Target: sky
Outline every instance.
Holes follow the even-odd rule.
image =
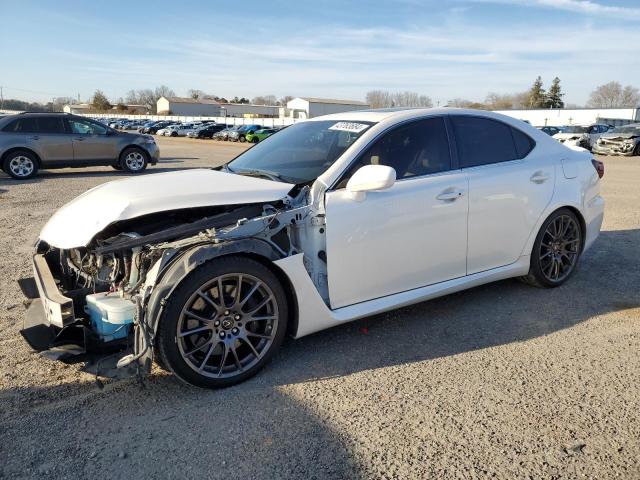
[[[283,1],[163,1],[146,2],[111,0],[105,2],[0,0],[0,82],[5,97],[48,102],[52,97],[69,96],[87,100],[99,88],[114,102],[132,89],[153,88],[164,83],[181,96],[192,88],[223,97],[272,95],[308,96],[363,100],[368,90],[413,91],[430,96],[437,106],[457,97],[481,102],[489,92],[510,93],[527,90],[539,74],[547,87],[556,75],[561,79],[567,103],[584,104],[595,87],[613,80],[640,87],[640,0],[527,0],[353,1],[343,0]]]

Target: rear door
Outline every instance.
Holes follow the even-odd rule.
[[[500,121],[484,117],[458,114],[451,116],[460,166],[467,176],[469,183],[469,201],[467,275],[514,263],[520,256],[525,244],[542,213],[551,200],[554,188],[555,168],[553,160],[536,152],[534,141],[522,131]]]
[[[71,134],[74,156],[74,163],[91,165],[92,164],[98,165],[111,163],[117,159],[118,153],[118,144],[116,136],[108,134],[109,130],[104,125],[75,117],[67,118],[67,120]]]
[[[61,116],[42,116],[38,115],[21,118],[18,123],[16,133],[21,133],[25,135],[26,146],[35,151],[39,156],[44,166],[52,166],[61,165],[72,161],[73,157],[73,150],[70,136],[65,131],[63,119]]]

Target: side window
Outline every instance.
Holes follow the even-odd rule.
[[[68,121],[73,134],[86,135],[95,135],[106,134],[107,130],[104,126],[81,120],[77,119],[69,119]]]
[[[38,133],[56,134],[64,133],[64,126],[63,121],[61,117],[38,117]]]
[[[14,132],[18,130],[18,126],[19,120],[16,119],[7,124],[2,130],[2,131],[7,132]]]
[[[455,115],[451,117],[453,125],[461,168],[471,167],[521,159],[531,151],[534,145],[532,140],[522,132],[506,124],[496,120],[480,117]]]
[[[37,120],[35,117],[27,117],[19,120],[17,128],[15,131],[23,133],[38,133],[38,129]]]
[[[416,177],[451,170],[451,160],[447,133],[444,119],[439,117],[420,120],[398,127],[384,135],[365,151],[339,182],[336,188],[344,188],[349,179],[361,167],[367,165],[385,165],[394,168],[398,179]]]
[[[512,133],[515,144],[517,154],[519,160],[527,156],[535,146],[535,142],[527,135],[516,128],[512,128]],[[556,131],[552,131],[552,134],[558,133]]]

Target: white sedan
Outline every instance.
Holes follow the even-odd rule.
[[[115,181],[97,186],[60,209],[42,229],[34,257],[36,295],[29,308],[30,326],[38,322],[54,332],[81,326],[93,343],[78,348],[106,353],[110,347],[131,349],[117,366],[135,365],[139,371],[148,372],[154,359],[186,382],[205,387],[224,387],[253,376],[274,354],[287,334],[297,338],[356,319],[513,276],[539,287],[558,287],[571,277],[583,252],[598,238],[605,209],[599,186],[605,167],[582,148],[568,148],[522,121],[490,112],[446,108],[347,112],[298,123],[276,133],[218,169],[186,170]],[[27,328],[24,337],[39,350],[50,348],[41,338],[30,338]]]

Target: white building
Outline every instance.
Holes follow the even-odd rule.
[[[584,108],[580,109],[545,109],[523,110],[505,110],[496,112],[523,120],[527,120],[532,126],[560,126],[571,125],[590,124],[599,122],[613,124],[615,125],[640,121],[640,108]]]
[[[189,116],[221,116],[220,104],[216,101],[211,99],[198,99],[178,97],[161,97],[157,102],[157,111],[159,115],[166,114]]]
[[[75,114],[85,114],[89,112],[91,110],[92,106],[89,104],[84,103],[86,104],[79,104],[65,105],[62,110],[66,113]]]
[[[222,115],[224,116],[226,110],[226,116],[229,117],[254,118],[258,117],[261,118],[273,118],[279,116],[279,107],[277,106],[258,105],[246,104],[222,103],[220,106],[222,110]]]
[[[288,102],[286,108],[281,108],[280,117],[290,117],[298,119],[305,119],[335,113],[366,109],[370,106],[364,102],[351,100],[328,99],[305,97],[300,97],[292,99]]]

